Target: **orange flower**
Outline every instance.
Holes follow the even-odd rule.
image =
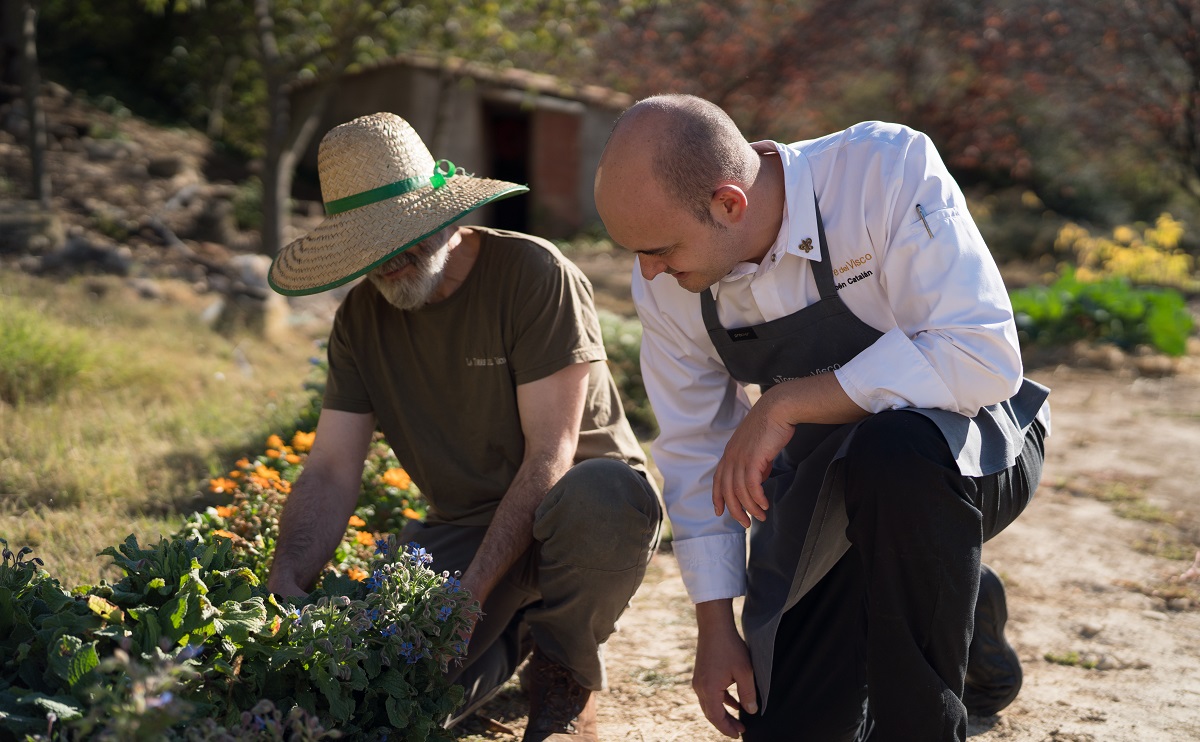
[[[258,464],[255,468],[255,474],[268,480],[280,480],[281,478],[279,472],[262,464]]]
[[[251,465],[248,459],[244,458],[238,460],[235,464],[236,467],[240,469],[245,469],[250,467]]]
[[[232,479],[239,479],[244,476],[244,472],[236,470],[230,472],[228,476]]]
[[[265,453],[268,458],[277,458],[281,457],[281,453],[279,450],[271,449],[267,449]]]
[[[352,515],[348,521],[348,525],[353,527],[360,528],[365,526],[367,523],[356,515]]]
[[[382,475],[382,479],[385,484],[400,489],[408,489],[412,481],[410,475],[402,468],[393,468],[388,470]]]
[[[216,506],[216,514],[222,518],[228,518],[234,515],[239,510],[234,506]]]
[[[347,576],[356,581],[363,581],[368,577],[368,573],[363,569],[356,567],[351,567],[347,572]]]
[[[267,448],[276,449],[282,448],[284,444],[281,438],[277,435],[272,434],[267,440],[266,443]]]
[[[356,533],[356,539],[359,544],[369,546],[375,544],[375,538],[371,533],[364,531],[360,531]]]
[[[406,508],[402,511],[402,515],[406,518],[410,520],[419,520],[422,516],[417,512],[410,508]]]
[[[301,457],[295,454],[288,454],[284,457],[289,464],[297,464],[301,462]]]
[[[290,494],[291,483],[285,480],[273,480],[270,484],[276,490],[284,494]]]
[[[232,540],[237,538],[235,534],[223,529],[213,530],[212,534],[215,536]]]
[[[315,431],[308,433],[297,431],[292,440],[292,446],[296,452],[305,452],[310,451],[316,435]]]
[[[227,493],[237,488],[237,483],[229,479],[222,478],[210,479],[210,491],[217,493]]]

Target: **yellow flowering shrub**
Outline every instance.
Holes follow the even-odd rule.
[[[1196,274],[1195,258],[1183,251],[1180,246],[1185,230],[1183,223],[1164,212],[1152,226],[1143,224],[1123,225],[1114,228],[1111,237],[1093,235],[1081,226],[1067,223],[1060,231],[1055,242],[1056,251],[1073,253],[1077,266],[1076,277],[1083,282],[1097,281],[1111,277],[1125,278],[1135,284],[1164,286],[1189,291],[1200,289],[1200,275]]]

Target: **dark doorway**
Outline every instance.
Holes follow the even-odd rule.
[[[489,173],[491,177],[524,185],[529,183],[529,175],[531,128],[530,116],[517,106],[490,102],[484,106],[485,134],[489,156]],[[528,195],[504,199],[491,204],[491,225],[498,228],[526,232],[530,230],[529,209],[530,200]]]

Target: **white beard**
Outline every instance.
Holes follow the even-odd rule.
[[[368,273],[368,278],[390,304],[404,312],[422,308],[441,284],[450,252],[448,240],[442,240],[437,248],[432,247],[439,234],[394,257]],[[407,265],[414,265],[415,269],[407,275],[392,279],[385,278],[386,274],[399,269]]]

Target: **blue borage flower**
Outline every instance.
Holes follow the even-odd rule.
[[[160,695],[147,698],[145,702],[147,708],[160,708],[169,704],[174,700],[174,696],[172,692],[166,691]]]
[[[432,555],[424,548],[423,549],[416,541],[408,543],[407,548],[409,559],[415,564],[423,564],[427,565],[432,563],[433,559]]]
[[[395,635],[399,632],[399,628],[396,623],[393,622],[388,626],[383,629],[381,633],[383,637],[390,637]]]
[[[447,575],[444,585],[449,592],[453,593],[457,593],[461,591],[461,582],[457,577],[449,576]]]
[[[382,570],[377,569],[373,573],[365,582],[365,584],[368,589],[373,591],[378,589],[383,585],[384,577]]]
[[[377,539],[375,542],[375,554],[386,556],[389,552],[389,545],[387,539]]]
[[[452,611],[452,608],[448,605],[444,605],[438,610],[437,619],[439,621],[444,621],[448,618]]]

